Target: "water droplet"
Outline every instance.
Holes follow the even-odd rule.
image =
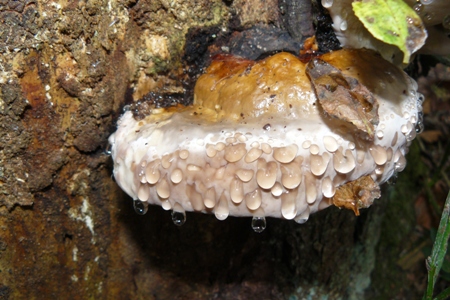
[[[416,130],[414,130],[416,129],[412,130],[405,136],[407,141],[410,142],[415,139],[415,138],[417,134]]]
[[[299,215],[294,219],[296,223],[300,224],[304,224],[309,219],[310,211],[309,207],[307,207],[306,210]]]
[[[396,172],[394,172],[391,177],[387,180],[387,184],[390,185],[395,185],[397,181],[398,175],[398,173]]]
[[[104,151],[104,153],[109,156],[110,156],[112,152],[112,144],[109,144],[109,142]]]
[[[123,110],[123,114],[124,113],[131,110],[131,106],[129,105],[125,105],[122,110]]]
[[[378,130],[376,134],[379,139],[382,139],[384,136],[384,132],[382,130]]]
[[[375,169],[375,174],[378,175],[382,175],[384,171],[384,166],[377,166]]]
[[[307,217],[299,217],[294,219],[296,223],[301,224],[302,224],[306,223],[309,217],[310,216],[305,216]]]
[[[446,30],[450,30],[450,14],[446,16],[445,16],[442,22],[442,25]]]
[[[166,200],[161,202],[161,207],[165,210],[167,211],[168,210],[172,209],[172,206],[169,200]]]
[[[149,203],[138,200],[134,200],[133,202],[133,206],[136,213],[140,215],[145,215],[148,210],[148,204]]]
[[[252,219],[251,226],[254,231],[258,233],[260,233],[265,230],[266,226],[266,221],[265,217],[254,216]]]
[[[404,156],[400,153],[402,155],[399,155],[397,160],[394,165],[394,169],[396,172],[400,172],[403,171],[406,166],[406,160]]]
[[[333,0],[322,0],[321,3],[324,8],[330,8],[333,4]]]
[[[342,21],[340,25],[340,30],[343,31],[347,30],[348,26],[348,23],[346,21]]]
[[[215,207],[214,212],[217,219],[223,221],[221,220],[225,220],[229,215],[229,212],[228,201],[224,193],[223,192],[221,196],[220,196],[218,204]]]
[[[420,0],[420,3],[424,5],[428,5],[434,2],[434,0]]]
[[[424,16],[423,18],[427,21],[431,21],[435,18],[435,14],[432,12],[427,12]]]
[[[423,112],[421,111],[419,111],[417,117],[417,122],[423,122]]]
[[[418,15],[420,15],[421,11],[422,12],[424,8],[422,4],[417,4],[413,6],[413,8]]]
[[[182,226],[185,223],[186,219],[186,214],[184,209],[179,203],[175,203],[171,215],[173,223],[178,226]]]
[[[416,95],[418,95],[417,100],[418,104],[422,104],[424,102],[425,98],[423,94],[419,93]]]
[[[415,126],[415,130],[417,134],[419,134],[423,132],[424,128],[424,126],[422,122],[418,121]]]

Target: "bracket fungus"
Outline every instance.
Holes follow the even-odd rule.
[[[213,213],[220,221],[230,216],[253,216],[252,226],[257,232],[265,228],[265,217],[293,219],[299,223],[305,222],[311,214],[332,205],[352,209],[358,216],[360,208],[368,207],[380,194],[379,185],[405,168],[408,147],[421,127],[422,96],[416,91],[417,84],[400,69],[385,60],[373,50],[347,50],[328,53],[304,63],[290,53],[280,53],[257,62],[225,56],[214,61],[196,83],[193,104],[187,107],[155,108],[144,119],[136,120],[131,111],[125,112],[118,122],[118,130],[109,138],[114,162],[114,175],[118,184],[142,208],[143,204],[155,204],[172,211],[175,224],[183,224],[186,211]]]

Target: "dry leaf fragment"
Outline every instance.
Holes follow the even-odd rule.
[[[380,189],[378,183],[373,180],[370,175],[366,175],[354,181],[349,182],[337,188],[336,192],[332,199],[335,206],[342,208],[350,209],[354,211],[355,215],[359,216],[359,209],[368,207],[372,204],[374,199],[379,198],[381,194]]]
[[[348,122],[354,125],[357,129],[363,133],[362,136],[368,140],[373,141],[374,137],[374,128],[378,123],[378,102],[371,92],[355,78],[349,76],[345,76],[341,71],[330,64],[318,58],[314,58],[308,63],[306,71],[312,82],[317,97],[321,106],[326,113],[340,120]]]

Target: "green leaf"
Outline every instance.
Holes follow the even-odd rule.
[[[438,295],[436,297],[434,300],[444,300],[449,298],[450,296],[450,287],[448,288],[447,288],[442,292]]]
[[[419,49],[424,45],[427,35],[425,28],[420,17],[416,14],[414,10],[401,0],[363,0],[351,3],[355,14],[373,36],[383,42],[397,46],[404,53],[403,62],[408,64],[411,54]]]
[[[450,274],[450,260],[448,256],[445,256],[445,257],[442,264],[442,271],[446,272]],[[448,248],[447,251],[448,253]]]
[[[431,255],[427,258],[428,274],[428,280],[427,289],[423,298],[425,300],[431,300],[433,297],[433,292],[435,284],[443,263],[445,256],[447,252],[448,243],[450,236],[450,191],[449,191],[444,207],[441,218],[435,241],[433,247]],[[450,289],[445,290],[450,294]]]

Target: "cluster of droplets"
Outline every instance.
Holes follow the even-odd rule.
[[[346,31],[348,27],[348,24],[346,20],[347,18],[347,13],[342,14],[342,18],[337,25],[341,31]],[[321,4],[324,8],[328,9],[332,7],[334,3],[334,0],[321,0]]]
[[[408,112],[405,112],[403,116],[407,121],[407,123],[401,126],[401,132],[404,134],[409,145],[416,136],[418,134],[422,133],[424,129],[423,120],[423,111],[422,113],[423,108],[424,96],[417,92],[413,92],[416,98],[416,102],[411,105],[416,106],[417,114],[410,115]]]
[[[180,226],[184,224],[186,220],[186,213],[184,209],[177,203],[176,203],[173,208],[171,215],[172,220],[175,225]],[[135,212],[139,215],[144,215],[147,213],[148,209],[148,203],[143,201],[137,200],[133,200],[133,205]]]
[[[182,205],[175,201],[170,202],[169,198],[173,191],[171,186],[176,187],[183,181],[190,182],[185,185],[186,196],[196,211],[213,210],[218,220],[224,220],[229,216],[228,199],[235,204],[244,202],[253,215],[251,226],[255,232],[262,232],[266,227],[265,213],[262,207],[261,189],[269,191],[275,197],[280,197],[282,202],[281,213],[284,218],[292,219],[301,224],[308,220],[310,212],[309,206],[297,215],[296,202],[299,184],[305,184],[305,201],[311,204],[320,200],[320,195],[331,199],[336,191],[336,184],[329,175],[322,179],[321,186],[316,186],[316,179],[323,175],[330,164],[337,173],[345,175],[352,172],[358,165],[364,162],[367,151],[374,161],[377,167],[374,171],[377,176],[382,176],[390,159],[394,164],[394,172],[400,172],[406,167],[406,160],[401,150],[374,144],[367,149],[357,148],[355,143],[346,141],[329,136],[323,136],[323,146],[306,139],[299,147],[295,144],[273,147],[264,142],[248,142],[252,134],[233,133],[225,133],[225,143],[209,144],[203,145],[206,157],[221,159],[235,170],[229,192],[230,200],[221,192],[217,195],[213,188],[205,189],[204,194],[197,190],[191,182],[195,181],[192,174],[207,174],[213,169],[217,176],[225,172],[226,168],[216,169],[208,165],[194,165],[187,161],[190,156],[189,151],[185,149],[156,158],[149,162],[145,158],[135,167],[136,182],[138,182],[137,195],[138,200],[134,201],[135,211],[139,214],[146,214],[151,188],[160,199],[162,208],[171,211],[172,220],[178,227],[186,222],[186,212]],[[409,142],[415,137],[416,130],[413,125],[422,120],[416,116],[405,112],[403,116],[407,122],[402,125],[402,132]],[[379,140],[384,138],[385,123],[380,123],[375,134]],[[251,181],[256,188],[254,192],[244,193],[243,184]],[[423,98],[420,94],[416,103],[404,108],[416,105],[421,108]],[[390,144],[393,148],[399,139],[396,132]],[[310,173],[302,171],[303,160],[310,170]],[[304,156],[296,156],[300,148],[308,153]],[[234,165],[239,162],[247,165]],[[250,143],[250,150],[245,146]],[[209,195],[212,190],[215,195]],[[390,119],[393,115],[385,118]],[[320,151],[322,147],[325,151]]]
[[[186,213],[183,207],[178,203],[176,203],[173,208],[171,212],[171,216],[173,223],[177,226],[182,226],[186,221]],[[266,219],[263,215],[252,216],[251,227],[255,232],[259,233],[263,232],[266,228]],[[133,205],[135,212],[139,215],[145,215],[148,210],[148,203],[143,201],[137,200],[133,200]],[[297,223],[304,223],[307,221],[308,217],[301,219],[297,220],[296,219]]]
[[[432,12],[427,12],[425,8],[425,6],[430,4],[434,1],[432,0],[420,0],[420,3],[415,4],[413,7],[414,10],[423,20],[428,21],[432,21],[435,16],[436,15]]]
[[[262,194],[281,200],[281,216],[287,219],[294,219],[298,224],[306,223],[310,214],[331,204],[325,201],[322,207],[312,205],[322,200],[322,196],[331,200],[336,193],[336,189],[350,179],[351,173],[370,158],[376,167],[371,175],[380,183],[386,180],[383,174],[394,171],[389,183],[395,183],[396,174],[405,168],[407,147],[397,147],[397,140],[405,138],[409,144],[417,134],[423,132],[423,116],[422,111],[423,95],[411,91],[409,95],[414,97],[416,101],[409,101],[404,107],[403,120],[400,130],[392,137],[386,125],[394,119],[394,114],[380,118],[381,122],[376,128],[374,145],[361,146],[358,141],[353,139],[319,134],[320,138],[306,139],[300,144],[301,139],[294,139],[298,144],[275,143],[273,139],[264,138],[249,132],[223,131],[222,137],[209,140],[197,139],[192,142],[191,150],[181,148],[168,154],[158,155],[149,151],[147,156],[133,162],[131,169],[135,176],[134,200],[133,205],[137,214],[143,215],[147,212],[149,203],[152,198],[161,200],[160,205],[166,210],[170,210],[173,223],[179,227],[186,222],[186,210],[192,210],[189,206],[183,206],[173,199],[187,200],[193,211],[213,212],[220,221],[226,219],[230,215],[229,204],[246,206],[253,215],[251,219],[251,228],[258,233],[265,231],[266,223]],[[216,183],[211,184],[211,176],[223,182],[223,176],[229,176],[229,183],[216,190]],[[268,123],[261,128],[266,131],[274,131],[277,127]],[[118,166],[122,163],[118,154],[127,151],[116,148],[113,152],[117,156]],[[118,182],[130,174],[117,172]],[[107,148],[105,153],[111,155],[111,148]],[[296,197],[299,190],[305,195]],[[197,154],[199,146],[204,153]],[[297,199],[303,199],[299,203],[307,207],[299,206]],[[333,1],[321,0],[331,5]],[[151,135],[144,138],[151,139]]]
[[[418,115],[417,116],[417,121],[415,125],[415,130],[417,134],[418,134],[422,133],[424,129],[423,118],[423,108],[422,106],[424,101],[424,97],[422,94],[418,93],[417,102]]]

